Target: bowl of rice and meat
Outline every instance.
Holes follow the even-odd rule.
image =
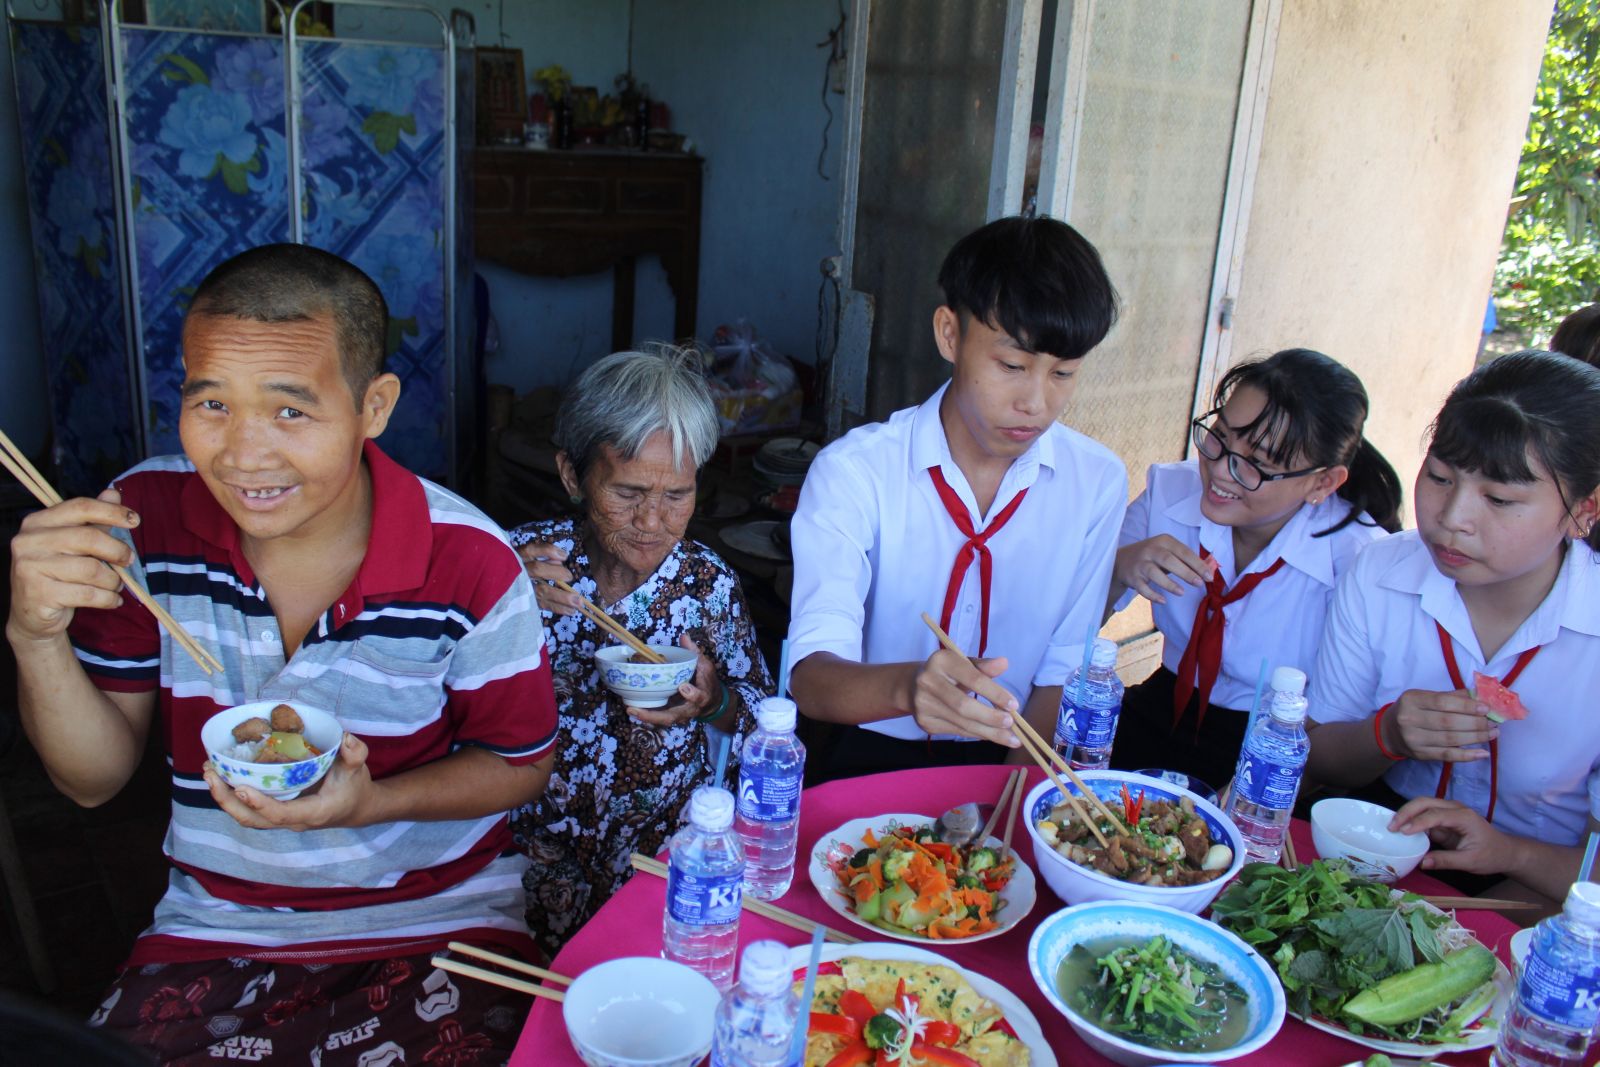
[[[213,768],[231,787],[247,786],[279,800],[292,799],[321,779],[336,759],[344,731],[335,717],[324,711],[299,702],[265,700],[241,705],[216,713],[202,726],[201,739]]]

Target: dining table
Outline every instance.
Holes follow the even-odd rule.
[[[958,803],[997,799],[1013,767],[983,766],[921,768],[833,781],[809,788],[802,793],[795,879],[788,891],[773,904],[870,942],[874,934],[832,912],[807,877],[808,859],[819,840],[852,819],[893,813],[936,816]],[[1030,936],[1041,921],[1065,906],[1040,877],[1035,907],[1011,929],[996,937],[967,943],[945,940],[926,946],[960,967],[992,979],[1014,993],[1035,1016],[1061,1067],[1112,1063],[1086,1045],[1040,989],[1030,973],[1027,955]],[[660,954],[666,880],[640,872],[624,885],[562,949],[551,963],[552,970],[571,977],[614,957]],[[1288,1016],[1273,1041],[1252,1054],[1228,1062],[1243,1067],[1336,1067],[1365,1059],[1372,1050]],[[514,1067],[576,1067],[582,1063],[566,1034],[559,1002],[535,999],[510,1063]],[[1519,927],[1501,913],[1460,909],[1456,918],[1509,966],[1509,941]],[[778,940],[791,947],[809,944],[806,933],[745,910],[739,928],[740,947],[761,939]],[[1423,894],[1451,894],[1450,887],[1418,870],[1399,881],[1400,888]],[[1297,855],[1304,861],[1316,856],[1309,824],[1297,819],[1291,827]],[[1441,1063],[1466,1067],[1489,1064],[1489,1049],[1444,1054]],[[1020,824],[1013,830],[1012,845],[1017,857],[1037,870],[1031,838]],[[1026,785],[1030,789],[1044,778],[1043,772],[1030,766]]]

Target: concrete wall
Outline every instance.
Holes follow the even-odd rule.
[[[1396,467],[1409,491],[1422,457],[1421,437],[1451,385],[1472,369],[1551,8],[1550,0],[1502,0],[1496,3],[1395,3],[1391,0],[1284,0],[1237,307],[1234,360],[1300,344],[1320,349],[1358,371],[1373,401],[1368,436]]]
[[[8,46],[0,51],[0,319],[6,343],[0,345],[0,426],[23,450],[36,455],[44,442],[49,424],[43,360],[39,353],[38,318],[23,172],[20,163],[18,120],[10,51]]]

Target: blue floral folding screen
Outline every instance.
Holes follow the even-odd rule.
[[[377,282],[389,307],[388,369],[401,378],[403,396],[381,443],[397,460],[417,471],[432,474],[440,465],[451,428],[451,399],[445,314],[445,168],[454,164],[446,153],[443,118],[445,52],[434,48],[311,39],[299,42],[302,94],[300,172],[305,183],[305,241],[350,259]]]
[[[209,271],[244,248],[289,240],[283,46],[280,40],[124,27],[122,37],[127,85],[126,110],[145,382],[148,453],[178,453],[179,388],[182,380],[181,328],[190,295]]]
[[[101,40],[97,29],[19,22],[14,27],[13,51],[19,103],[22,161],[26,177],[43,345],[54,432],[54,449],[64,491],[97,490],[137,458],[138,452],[115,240],[116,220]]]
[[[103,51],[97,30],[14,21],[11,26],[23,112],[23,143],[58,455],[69,487],[94,488],[141,456],[177,451],[182,321],[190,297],[203,276],[226,258],[259,244],[291,239],[286,104],[287,44],[278,36],[121,26],[117,37],[124,74],[122,130],[108,125]],[[345,256],[376,279],[390,307],[389,367],[404,383],[400,406],[380,444],[399,461],[429,478],[453,480],[470,425],[474,379],[454,365],[471,351],[470,300],[446,300],[447,286],[470,287],[470,246],[458,221],[453,248],[446,228],[447,174],[465,158],[445,120],[447,50],[441,47],[303,38],[298,45],[301,101],[298,169],[303,179],[303,240]],[[109,147],[124,137],[128,176],[120,226]],[[131,304],[119,268],[121,246],[135,271]],[[128,335],[138,336],[137,352],[126,352]]]

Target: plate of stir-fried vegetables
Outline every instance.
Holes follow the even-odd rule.
[[[1037,897],[1033,872],[1012,853],[1005,856],[1001,840],[993,837],[958,848],[940,840],[930,816],[891,814],[854,820],[823,836],[813,851],[809,869],[811,881],[828,906],[844,917],[881,935],[912,942],[986,939],[1006,932],[1031,911]]]

